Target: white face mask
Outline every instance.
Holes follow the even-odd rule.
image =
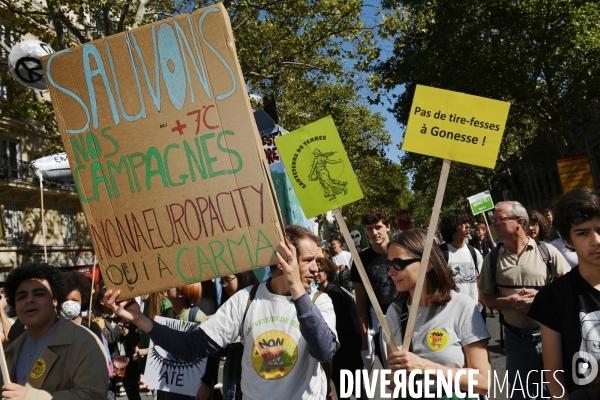
[[[62,305],[61,309],[64,316],[68,319],[72,319],[76,318],[79,314],[81,310],[81,304],[78,303],[72,300],[66,300]]]

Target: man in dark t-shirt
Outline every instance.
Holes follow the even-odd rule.
[[[541,323],[544,369],[550,371],[545,373],[550,393],[553,397],[563,397],[567,392],[572,399],[574,391],[593,392],[590,396],[595,398],[600,395],[597,390],[600,380],[598,376],[600,354],[600,192],[586,188],[574,189],[562,197],[556,205],[554,223],[565,242],[576,250],[579,260],[579,265],[563,276],[541,289],[535,298],[527,315]],[[591,394],[584,392],[584,397]]]
[[[360,253],[359,256],[368,276],[371,285],[384,314],[391,303],[398,293],[392,281],[387,274],[388,268],[386,264],[390,225],[388,216],[386,211],[378,208],[373,208],[365,212],[361,219],[370,242],[371,246]],[[362,336],[362,354],[365,367],[370,370],[374,361],[374,353],[378,356],[382,365],[386,366],[386,346],[382,345],[380,327],[368,297],[364,284],[354,263],[351,270],[351,279],[354,284],[356,299],[357,312]]]

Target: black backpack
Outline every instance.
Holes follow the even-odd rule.
[[[514,289],[523,288],[539,290],[542,286],[523,286],[501,285],[496,282],[496,270],[500,248],[502,247],[503,243],[498,243],[496,248],[492,249],[490,253],[490,277],[496,292],[496,295],[499,296],[499,292],[498,287],[509,288]],[[550,274],[550,283],[557,277],[557,269],[549,255],[548,248],[545,242],[536,242],[538,250]]]
[[[477,264],[477,260],[476,251],[474,247],[469,244],[466,244],[468,249],[471,254],[475,267],[477,274],[478,276],[480,272]],[[440,249],[446,262],[447,264],[449,260],[449,251],[447,243],[443,243],[445,244],[440,245]]]
[[[353,291],[354,289],[353,282],[352,284],[351,277],[351,270],[347,269],[349,270],[343,269],[345,270],[340,271],[338,275],[338,279],[340,286],[349,291]]]

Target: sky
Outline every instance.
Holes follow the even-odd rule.
[[[385,129],[390,133],[393,144],[386,149],[387,157],[394,162],[399,163],[399,157],[404,153],[397,148],[401,141],[404,129],[396,120],[392,113],[387,110],[391,108],[394,100],[391,95],[402,93],[403,87],[399,87],[385,95],[382,95],[384,105],[371,105],[369,108],[374,112],[379,112],[386,118]],[[380,0],[365,0],[362,15],[366,23],[370,26],[374,26],[381,22],[381,16],[378,15],[380,3]],[[386,59],[392,52],[393,46],[391,42],[379,38],[378,41],[382,48],[382,60]]]

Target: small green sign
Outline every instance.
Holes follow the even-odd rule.
[[[483,212],[493,209],[494,207],[493,201],[490,195],[489,190],[475,195],[468,198],[473,215],[476,215]]]
[[[278,150],[307,219],[363,198],[362,192],[346,153],[332,118],[329,116],[275,139]]]

